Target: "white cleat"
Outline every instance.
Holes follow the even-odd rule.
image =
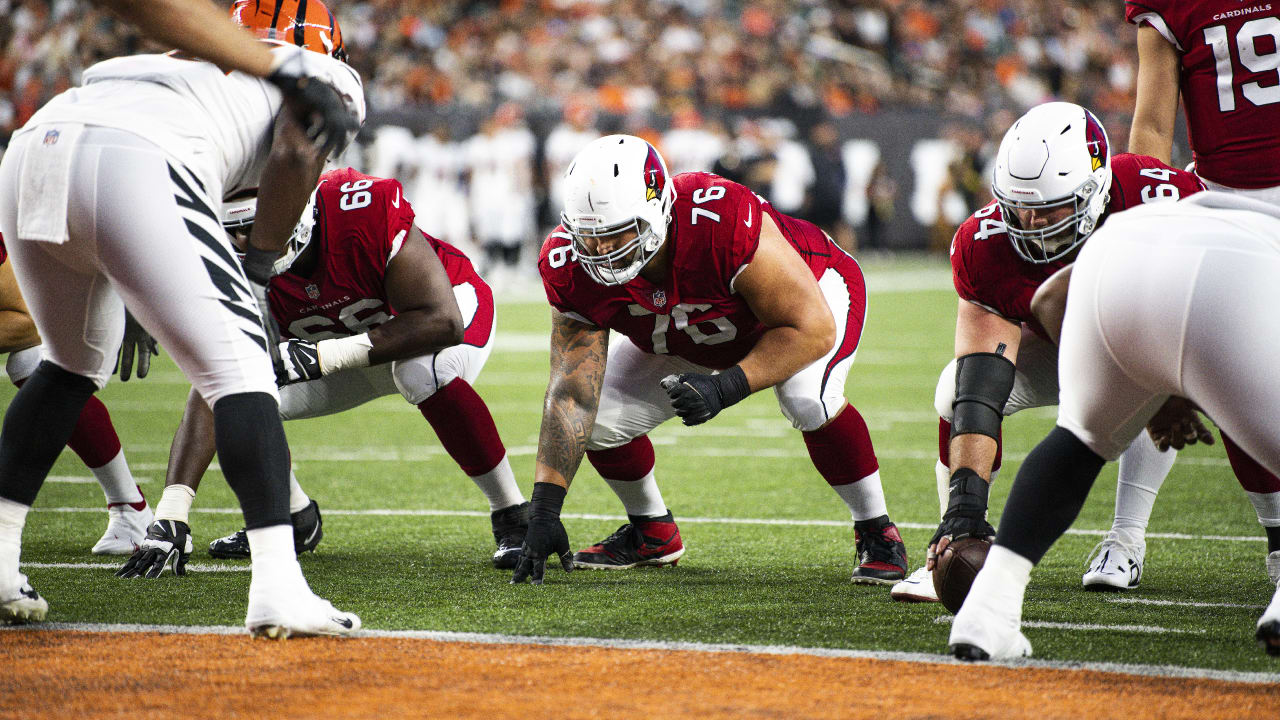
[[[1113,591],[1134,589],[1140,584],[1145,556],[1145,542],[1140,539],[1135,541],[1130,534],[1111,530],[1102,542],[1095,546],[1089,557],[1090,562],[1087,572],[1083,575],[1082,582],[1085,589],[1093,591]]]
[[[44,621],[48,610],[47,601],[38,594],[27,582],[25,576],[19,575],[19,582],[13,597],[0,601],[0,624],[13,625]]]
[[[961,660],[1005,660],[1032,656],[1032,649],[1030,642],[1020,630],[1020,618],[1006,611],[988,605],[982,602],[974,602],[971,594],[955,618],[949,638],[949,648],[952,655]]]
[[[931,572],[920,566],[909,577],[894,584],[890,592],[890,597],[895,601],[911,603],[939,602]]]
[[[1280,656],[1280,585],[1278,585],[1271,601],[1258,622],[1255,636],[1268,655]]]
[[[97,555],[130,555],[136,551],[146,536],[148,529],[154,518],[152,509],[146,505],[140,510],[136,510],[128,504],[121,503],[108,506],[109,520],[105,533],[92,548],[91,553]]]
[[[304,586],[298,591],[269,593],[255,590],[252,584],[246,621],[246,626],[251,636],[282,640],[291,637],[328,636],[343,636],[352,634],[361,628],[360,618],[353,613],[339,611],[328,601],[317,596]]]
[[[1280,584],[1280,551],[1276,551],[1268,554],[1266,561],[1266,568],[1268,576],[1273,584]]]

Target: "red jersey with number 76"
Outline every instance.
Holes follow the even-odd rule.
[[[1043,282],[1071,261],[1065,260],[1042,264],[1028,263],[1017,254],[1007,234],[1000,206],[994,200],[961,224],[952,240],[950,251],[954,285],[959,296],[1015,323],[1026,323],[1040,331],[1029,306],[1035,292]],[[1146,202],[1177,200],[1204,189],[1203,183],[1191,173],[1172,168],[1151,157],[1126,153],[1111,157],[1113,178],[1106,213],[1119,212]]]
[[[1153,26],[1179,53],[1179,84],[1198,175],[1223,185],[1244,189],[1280,186],[1280,2],[1245,0],[1127,0],[1124,15],[1130,23]]]
[[[759,244],[762,213],[767,213],[817,278],[831,267],[839,268],[862,295],[854,301],[866,304],[861,272],[853,258],[836,246],[817,226],[782,214],[746,187],[709,173],[694,172],[675,175],[672,180],[676,195],[666,242],[671,248],[671,271],[664,286],[654,285],[641,276],[619,286],[606,286],[592,280],[575,261],[570,236],[559,226],[545,239],[538,265],[549,302],[555,309],[589,325],[621,332],[645,352],[674,355],[709,368],[724,369],[733,366],[749,353],[766,329],[733,286],[738,274],[750,263]]]

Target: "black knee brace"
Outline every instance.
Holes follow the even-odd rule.
[[[998,441],[1004,407],[1013,388],[1015,375],[1015,364],[999,353],[972,353],[956,359],[956,398],[952,404],[953,411],[951,437],[963,434],[982,434]]]

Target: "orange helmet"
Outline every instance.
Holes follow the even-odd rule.
[[[289,43],[345,61],[347,57],[340,27],[331,11],[319,0],[235,0],[231,8],[231,19],[237,24],[249,30],[259,37]]]

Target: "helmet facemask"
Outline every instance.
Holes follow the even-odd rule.
[[[1008,235],[1018,255],[1029,262],[1043,264],[1059,260],[1072,252],[1091,235],[1095,228],[1102,211],[1094,211],[1100,188],[1097,178],[1090,176],[1069,197],[1045,202],[1028,202],[1011,198],[1001,193],[998,187],[993,187],[993,192],[1001,208]],[[1041,227],[1022,227],[1022,217],[1028,213],[1041,218],[1047,215],[1060,217]],[[1101,204],[1105,207],[1105,194]],[[1064,209],[1071,210],[1063,214]]]
[[[657,254],[665,238],[665,228],[661,235],[649,223],[638,217],[618,225],[606,227],[591,227],[589,217],[579,217],[576,224],[562,215],[563,226],[572,239],[575,256],[580,266],[595,281],[608,286],[625,284],[637,277],[645,265]],[[635,233],[633,237],[607,253],[599,254],[592,251],[592,246],[598,248],[600,240],[629,232]]]
[[[252,195],[224,201],[221,220],[224,230],[232,237],[237,256],[243,261],[244,254],[256,215],[256,195]],[[296,223],[282,255],[273,263],[272,275],[278,275],[285,272],[310,244],[318,212],[315,203],[314,191],[298,223]]]

